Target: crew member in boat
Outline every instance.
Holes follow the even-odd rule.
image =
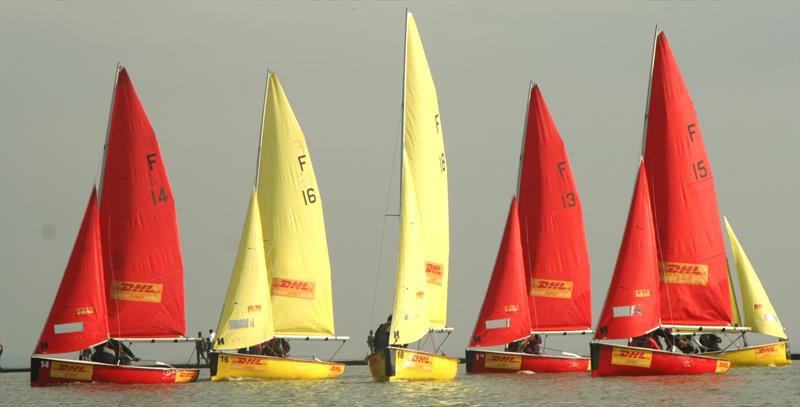
[[[132,351],[124,344],[112,338],[102,344],[95,346],[91,359],[92,361],[100,363],[111,364],[129,365],[131,361],[139,361],[140,359],[134,355]]]
[[[720,345],[721,341],[722,341],[720,337],[714,334],[702,334],[699,339],[699,344],[700,342],[702,352],[714,352],[721,351]]]
[[[197,365],[199,366],[202,358],[208,364],[207,353],[207,344],[205,340],[202,335],[202,331],[198,331],[198,339],[195,344],[196,358]]]
[[[390,314],[387,319],[385,323],[379,325],[375,332],[374,343],[374,352],[382,351],[384,349],[389,346],[392,315]]]
[[[697,350],[692,343],[688,335],[678,335],[677,337],[676,344],[677,348],[684,354],[692,354],[697,353]]]
[[[636,337],[632,338],[629,342],[629,346],[653,349],[657,350],[661,350],[662,348],[657,338],[653,332]]]
[[[275,337],[262,344],[263,350],[263,355],[279,357],[289,357],[289,352],[291,347],[288,341],[284,338],[279,338]]]

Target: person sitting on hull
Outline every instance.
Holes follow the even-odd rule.
[[[722,341],[720,337],[714,334],[701,334],[699,341],[701,345],[701,352],[716,352],[721,351],[720,345],[721,341]]]
[[[661,346],[653,333],[653,332],[636,337],[632,338],[629,342],[629,346],[659,350],[662,350]]]
[[[139,361],[140,359],[134,355],[130,349],[121,342],[114,339],[110,339],[106,342],[94,347],[94,352],[92,355],[91,360],[95,362],[109,364],[130,365],[131,361]]]
[[[269,356],[280,357],[288,357],[291,347],[288,341],[284,338],[280,338],[274,337],[268,341],[263,344],[263,355]]]
[[[677,335],[676,345],[678,350],[685,354],[692,354],[697,353],[697,351],[689,337],[686,335]]]

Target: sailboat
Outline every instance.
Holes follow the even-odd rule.
[[[347,341],[349,337],[335,336],[330,268],[321,197],[305,138],[277,76],[268,71],[263,111],[256,182],[251,198],[236,259],[215,338],[214,352],[210,353],[211,381],[242,379],[319,379],[340,377],[344,371],[345,364],[312,359],[305,359],[238,352],[267,342],[264,346],[278,346],[279,340]]]
[[[449,251],[449,225],[446,159],[436,90],[414,17],[411,12],[406,11],[406,23],[402,147],[402,171],[400,212],[400,235],[393,310],[388,347],[377,350],[366,358],[374,381],[413,380],[444,380],[454,378],[457,372],[458,359],[437,354],[438,348],[429,353],[420,349],[411,349],[408,345],[435,333],[445,332],[449,335],[453,328],[446,327]]]
[[[524,371],[552,373],[590,370],[589,358],[563,352],[559,354],[531,354],[480,349],[521,340],[531,335],[591,334],[590,270],[580,201],[565,148],[538,86],[531,82],[525,131],[520,159],[518,190],[519,202],[514,198],[509,212],[506,229],[487,293],[466,354],[467,373],[502,373]]]
[[[779,339],[779,341],[765,344],[733,348],[729,347],[719,352],[709,352],[705,355],[722,357],[729,359],[734,367],[741,366],[782,366],[792,364],[787,352],[787,335],[763,286],[728,220],[724,218],[726,228],[734,259],[739,280],[744,316],[743,324],[750,328],[751,332],[759,333]],[[734,308],[734,315],[738,315],[738,309]],[[731,306],[736,307],[737,302],[733,301]]]
[[[727,263],[712,173],[693,103],[665,35],[656,28],[651,71],[651,84],[648,94],[648,112],[645,118],[644,163],[647,169],[652,211],[655,227],[659,268],[660,326],[669,334],[692,334],[698,332],[738,332],[748,329],[733,325]],[[684,374],[707,373],[709,369],[697,369],[692,365],[678,370],[665,370],[653,366],[621,367],[603,356],[612,353],[612,348],[605,344],[592,343],[593,376],[623,374]],[[717,371],[726,371],[728,362],[717,362]],[[595,339],[607,339],[606,335],[597,335]]]
[[[659,289],[659,264],[657,250],[657,239],[645,163],[640,164],[627,222],[617,261],[601,316],[598,323],[595,339],[590,345],[592,362],[592,376],[665,375],[715,373],[725,373],[730,367],[730,361],[711,357],[680,353],[637,346],[611,344],[598,340],[629,339],[650,334],[662,325],[663,312],[661,306],[662,293]]]
[[[125,68],[118,65],[101,174],[100,191],[93,190],[71,257],[41,336],[31,360],[31,386],[37,386],[77,382],[142,383],[182,383],[196,381],[198,369],[177,369],[159,361],[153,366],[116,365],[51,357],[47,355],[80,351],[105,342],[110,338],[127,342],[174,342],[195,340],[185,336],[183,268],[174,200],[156,137]]]

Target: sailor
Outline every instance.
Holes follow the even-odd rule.
[[[721,342],[721,338],[714,334],[702,334],[699,339],[700,346],[703,352],[711,352],[722,351],[719,345]]]
[[[527,338],[527,342],[524,347],[522,351],[524,353],[539,355],[542,353],[541,348],[541,335],[535,334]]]
[[[206,360],[210,360],[210,353],[214,348],[215,333],[213,329],[209,329],[209,335],[207,339],[206,340],[206,350],[205,348],[206,356]]]
[[[685,354],[692,354],[697,353],[697,351],[689,339],[687,335],[679,335],[677,338],[676,345],[679,350]]]
[[[370,329],[369,332],[367,339],[367,342],[369,350],[369,354],[370,354],[374,353],[375,349],[375,337],[372,329]]]
[[[382,351],[382,350],[389,346],[392,315],[390,314],[387,319],[385,323],[379,325],[375,332],[374,345],[374,352]]]
[[[100,363],[111,364],[129,365],[131,361],[139,361],[140,359],[134,355],[132,351],[122,343],[112,338],[105,343],[95,346],[91,359],[92,361]]]
[[[208,359],[206,354],[207,350],[207,345],[206,341],[202,338],[202,331],[198,331],[198,339],[195,344],[196,357],[197,365],[200,366],[201,357],[208,364]]]
[[[263,344],[263,355],[279,357],[288,357],[289,353],[291,347],[286,339],[282,338],[274,337]]]

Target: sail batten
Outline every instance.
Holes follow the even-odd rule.
[[[334,326],[330,263],[323,214],[323,204],[305,137],[276,74],[272,71],[268,77],[258,174],[258,192],[267,269],[269,274],[271,299],[275,333],[285,335],[334,336]]]
[[[581,203],[565,147],[537,84],[533,85],[530,92],[519,180],[519,212],[522,247],[528,287],[531,329],[539,332],[581,330],[591,329],[592,321],[591,311],[590,270]]]
[[[732,320],[726,259],[713,176],[694,105],[684,82],[665,35],[658,33],[648,112],[644,160],[647,167],[657,233],[661,278],[662,319],[665,324],[722,326],[730,324]]]
[[[102,178],[103,195],[100,204],[100,221],[110,336],[115,337],[172,337],[183,336],[185,332],[183,265],[174,198],[156,136],[126,70],[122,68],[119,72],[112,110]]]

